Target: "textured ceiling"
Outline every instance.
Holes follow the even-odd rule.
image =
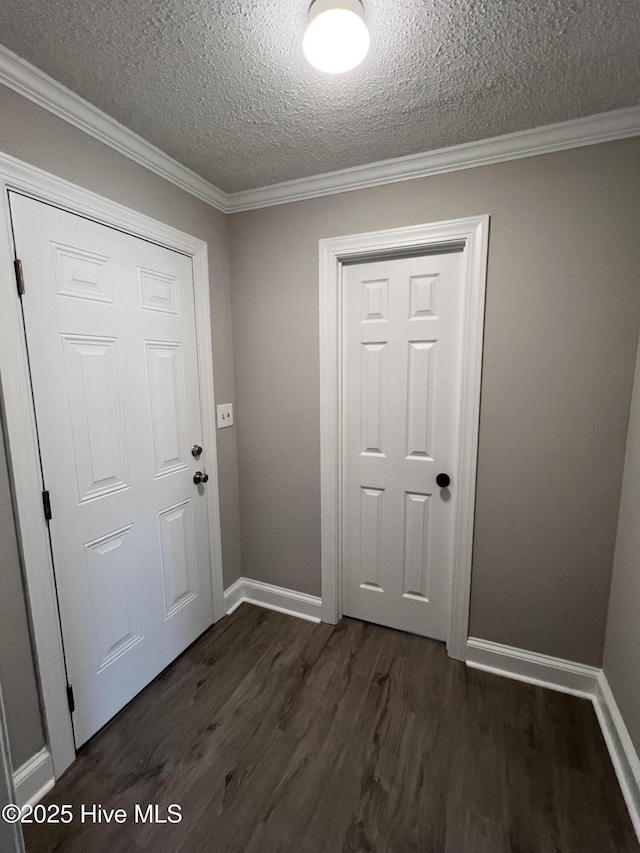
[[[0,7],[0,42],[222,189],[231,192],[462,143],[637,104],[640,94],[640,0],[363,0],[373,46],[362,66],[335,78],[309,68],[300,51],[309,0],[2,0]]]

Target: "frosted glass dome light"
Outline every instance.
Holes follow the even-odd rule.
[[[308,24],[303,40],[303,51],[307,60],[316,68],[327,73],[336,74],[350,70],[360,64],[367,54],[370,42],[368,29],[364,20],[364,10],[360,0],[315,0],[309,10]]]

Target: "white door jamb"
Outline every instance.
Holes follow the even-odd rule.
[[[220,537],[220,521],[207,250],[207,244],[202,241],[4,154],[0,154],[0,271],[0,374],[4,422],[18,532],[24,568],[38,670],[46,735],[56,778],[75,760],[75,748],[66,692],[66,677],[53,570],[47,527],[42,509],[42,480],[21,308],[15,283],[8,192],[12,190],[182,253],[192,259],[194,275],[197,347],[201,388],[203,435],[206,442],[210,479],[207,491],[215,622],[225,614]]]
[[[443,222],[321,240],[319,244],[320,280],[320,381],[321,435],[322,617],[324,622],[335,623],[342,617],[341,470],[341,387],[342,363],[341,342],[342,267],[348,262],[463,246],[465,261],[463,269],[464,303],[462,371],[462,393],[459,410],[460,426],[458,493],[458,510],[454,524],[455,548],[447,647],[450,657],[465,661],[468,626],[475,495],[485,294],[488,250],[489,216],[479,216]]]

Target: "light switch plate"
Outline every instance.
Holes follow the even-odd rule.
[[[217,405],[217,425],[218,429],[232,426],[234,423],[233,410],[233,406],[231,403]]]

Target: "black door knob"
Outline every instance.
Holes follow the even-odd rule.
[[[445,473],[441,473],[436,476],[436,481],[437,485],[441,488],[445,488],[449,486],[451,481],[449,476]]]
[[[208,474],[204,473],[202,476],[202,483],[207,483],[209,479],[209,478]]]
[[[199,457],[202,453],[202,447],[196,444],[192,448],[191,452],[194,458],[195,458]]]

